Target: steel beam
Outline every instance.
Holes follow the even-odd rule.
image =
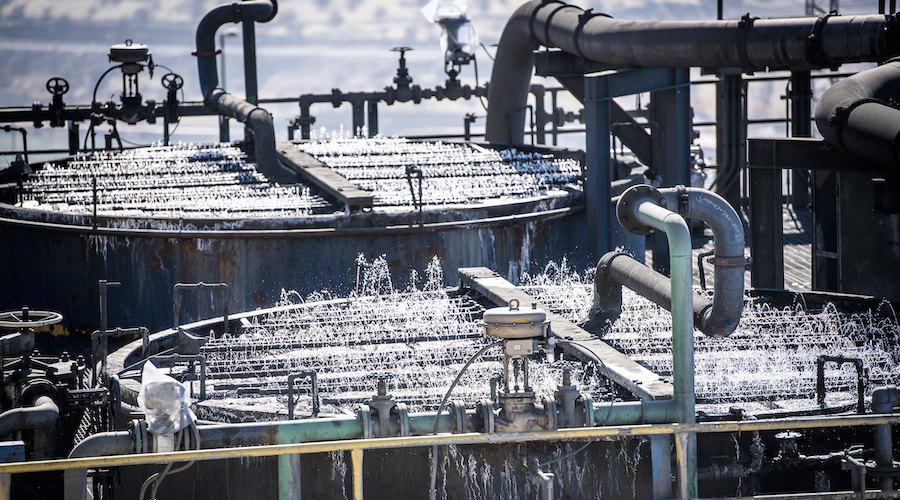
[[[374,197],[372,193],[361,189],[341,175],[309,155],[297,150],[291,142],[277,141],[276,146],[278,159],[290,169],[304,177],[308,181],[318,186],[349,209],[354,209],[373,206]]]
[[[559,315],[551,312],[534,298],[489,269],[481,267],[474,268],[460,268],[459,273],[461,286],[470,288],[477,291],[499,306],[507,305],[514,298],[522,304],[535,303],[548,312],[548,319],[551,323],[550,328],[554,335],[575,342],[562,344],[562,348],[566,353],[586,362],[593,362],[598,356],[601,363],[598,369],[603,375],[643,400],[670,399],[673,395],[673,387],[659,376],[626,356],[598,338]]]

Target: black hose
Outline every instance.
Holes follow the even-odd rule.
[[[457,374],[445,394],[436,412],[433,427],[433,434],[437,434],[438,430],[440,416],[443,408],[446,404],[452,392],[464,373],[473,362],[491,348],[501,345],[504,341],[498,341],[484,346],[467,361]],[[438,462],[438,446],[433,444],[432,449],[431,480],[429,494],[431,500],[436,500],[436,489]]]

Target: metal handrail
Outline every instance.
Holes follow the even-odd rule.
[[[0,484],[11,474],[94,468],[198,461],[320,453],[336,451],[351,451],[355,471],[362,462],[362,450],[418,447],[437,445],[471,445],[486,444],[493,445],[547,441],[583,441],[661,435],[682,435],[686,433],[711,433],[765,431],[790,429],[827,428],[850,426],[869,426],[883,424],[900,424],[900,415],[853,415],[851,416],[790,418],[725,422],[708,422],[692,424],[652,424],[562,429],[553,431],[492,434],[472,433],[347,440],[210,449],[50,460],[0,464]],[[354,474],[354,492],[361,491],[361,475]],[[0,487],[0,500],[9,500],[10,492]]]

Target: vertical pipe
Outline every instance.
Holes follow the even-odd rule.
[[[588,261],[595,261],[606,252],[610,250],[610,228],[612,227],[610,213],[610,123],[610,108],[607,81],[602,77],[585,77],[585,98],[584,102],[586,153],[585,201],[589,231],[588,238]]]
[[[670,499],[673,495],[671,479],[671,436],[667,435],[650,436],[651,456],[651,463],[653,491],[653,496],[654,500]]]
[[[301,465],[301,454],[289,455],[291,478],[291,494],[290,496],[291,500],[302,500],[302,481],[300,464]]]
[[[746,85],[740,72],[723,70],[719,71],[719,79],[716,85],[716,139],[717,163],[715,191],[739,211],[741,207],[741,185],[740,178],[745,166],[746,134],[746,126],[744,100],[744,93]]]
[[[367,103],[367,137],[375,137],[378,133],[378,99],[370,99]]]
[[[353,500],[363,500],[363,449],[353,449],[351,452],[351,459],[353,471],[352,477],[353,479]]]
[[[256,55],[255,32],[255,20],[242,20],[243,37],[244,72],[245,82],[245,100],[254,105],[258,104],[257,66]],[[250,127],[245,125],[245,141],[250,143],[253,137]]]
[[[790,103],[791,137],[812,137],[812,129],[811,125],[812,113],[811,99],[812,100],[811,79],[810,70],[797,70],[791,72],[790,82],[791,90],[789,95]],[[807,208],[810,202],[810,174],[809,170],[794,169],[792,173],[792,199],[794,207]]]
[[[684,219],[679,215],[659,206],[652,202],[646,201],[638,205],[636,216],[641,223],[655,228],[666,233],[669,244],[673,327],[672,331],[673,353],[673,398],[675,402],[678,423],[695,423],[693,319],[693,303],[691,261],[691,243],[690,232]],[[696,435],[692,433],[676,434],[679,475],[679,493],[681,498],[692,498],[696,496]]]
[[[365,126],[364,103],[361,99],[355,99],[351,101],[352,109],[352,133],[354,137],[361,135],[363,127]]]
[[[0,474],[0,500],[10,500],[11,496],[11,474]]]
[[[79,124],[73,120],[68,120],[68,153],[72,155],[76,154],[79,150],[79,144],[80,140],[79,131]]]

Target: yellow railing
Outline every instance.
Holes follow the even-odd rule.
[[[97,457],[34,461],[0,464],[0,500],[11,499],[9,486],[11,474],[168,463],[319,453],[338,451],[350,451],[353,468],[353,499],[362,499],[362,463],[364,450],[412,447],[485,444],[492,445],[529,442],[586,441],[660,435],[676,435],[688,433],[711,433],[867,426],[882,424],[900,424],[900,415],[854,415],[850,416],[815,417],[699,423],[693,424],[656,424],[582,428],[569,428],[553,431],[487,434],[475,433],[365,439],[253,446]],[[900,494],[878,492],[874,498],[899,498]],[[815,496],[815,498],[860,498],[841,493],[830,496]]]

